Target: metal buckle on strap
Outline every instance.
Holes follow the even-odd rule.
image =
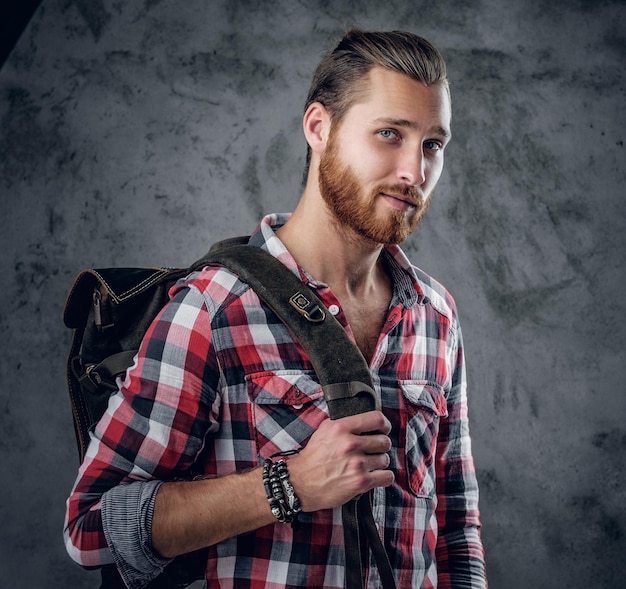
[[[83,372],[81,370],[81,366],[79,357],[74,357],[71,366],[73,372],[81,387],[92,394],[96,392],[101,383],[101,378],[97,371],[93,370],[96,368],[96,364],[87,364]]]
[[[317,323],[323,322],[325,318],[325,312],[319,305],[314,302],[309,300],[305,295],[298,291],[289,299],[289,303],[310,322]]]

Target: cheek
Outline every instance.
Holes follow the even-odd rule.
[[[365,152],[361,155],[355,168],[362,179],[378,183],[393,173],[394,167],[394,162],[389,153],[383,150],[377,151],[374,150]]]
[[[440,177],[443,169],[444,161],[443,154],[430,162],[427,168],[427,182],[430,184],[436,184]]]

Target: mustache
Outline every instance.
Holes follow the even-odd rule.
[[[394,184],[390,185],[381,185],[376,188],[375,194],[383,193],[399,195],[406,199],[408,201],[417,206],[421,205],[424,200],[421,193],[416,187],[404,184]]]

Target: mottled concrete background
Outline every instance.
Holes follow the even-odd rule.
[[[98,575],[81,571],[66,556],[61,539],[64,502],[75,475],[77,459],[63,374],[69,334],[61,324],[61,309],[72,278],[83,266],[184,264],[201,255],[213,240],[250,231],[264,212],[291,210],[297,201],[305,152],[299,116],[312,71],[326,46],[347,26],[412,29],[436,42],[448,60],[453,98],[453,138],[440,188],[425,221],[406,246],[415,262],[447,285],[456,296],[463,320],[469,365],[472,428],[492,589],[623,588],[626,575],[626,478],[624,270],[626,201],[624,164],[626,13],[624,2],[592,0],[340,1],[44,0],[0,73],[0,258],[2,282],[0,381],[0,586],[8,588],[96,588]]]

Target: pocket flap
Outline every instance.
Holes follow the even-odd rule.
[[[443,389],[437,385],[433,383],[421,381],[405,381],[400,383],[403,394],[407,400],[412,404],[428,410],[440,417],[446,417],[448,413],[446,398]]]
[[[249,393],[252,400],[255,404],[275,404],[302,405],[323,397],[322,387],[308,374],[304,374],[300,371],[266,371],[259,373],[255,373],[247,376]]]

